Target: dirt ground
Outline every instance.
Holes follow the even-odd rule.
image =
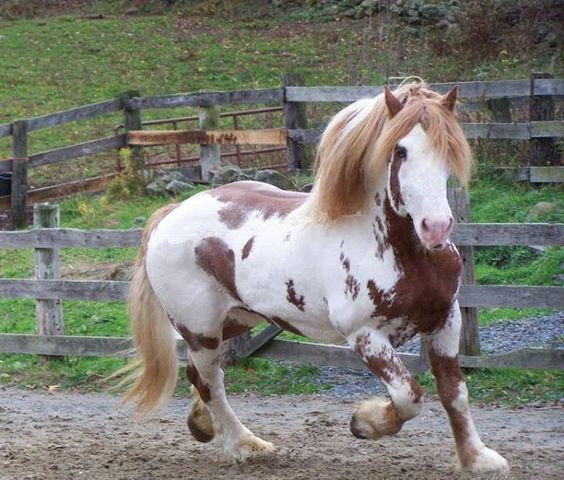
[[[231,397],[232,405],[246,424],[258,435],[276,444],[277,452],[271,458],[234,465],[226,460],[217,444],[198,444],[187,432],[186,423],[187,399],[175,400],[160,418],[140,423],[133,420],[126,409],[120,407],[116,398],[109,396],[0,389],[0,476],[2,480],[43,479],[231,479],[428,479],[470,478],[466,475],[453,473],[453,444],[446,419],[437,401],[428,401],[421,416],[409,422],[398,435],[377,441],[358,440],[349,433],[348,422],[355,404],[329,397],[313,396],[259,398],[252,396]],[[558,479],[564,471],[564,410],[560,408],[529,408],[510,410],[488,407],[473,407],[474,418],[485,442],[505,455],[512,467],[512,479]]]

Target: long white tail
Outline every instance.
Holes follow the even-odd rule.
[[[170,204],[156,211],[149,220],[143,235],[140,248],[136,260],[128,297],[128,309],[136,351],[136,360],[117,373],[130,372],[122,383],[128,384],[133,383],[123,398],[123,402],[134,401],[137,414],[146,415],[164,406],[173,394],[177,380],[178,368],[173,331],[167,314],[160,303],[149,281],[145,266],[148,241],[152,232],[163,218],[175,208],[177,204]]]

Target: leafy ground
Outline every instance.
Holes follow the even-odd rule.
[[[308,85],[382,84],[388,76],[420,75],[430,81],[527,78],[532,67],[562,75],[561,54],[524,48],[517,41],[509,45],[501,43],[481,58],[464,51],[438,53],[434,34],[423,30],[419,35],[408,34],[387,15],[356,21],[327,22],[312,9],[275,9],[266,2],[204,2],[197,8],[176,8],[155,14],[154,10],[141,8],[137,15],[124,15],[126,1],[111,0],[92,2],[67,2],[78,7],[55,16],[0,21],[0,124],[116,97],[131,89],[150,95],[200,90],[262,88],[279,86],[283,72],[300,71]],[[478,180],[471,185],[473,222],[564,221],[562,188],[544,186],[537,189],[505,180],[490,170],[478,172]],[[75,389],[101,389],[98,380],[124,363],[115,359],[70,358],[45,365],[31,356],[4,356],[0,356],[0,382],[35,387],[54,385]],[[540,254],[521,247],[495,247],[476,250],[476,274],[478,283],[552,285],[564,259],[563,249],[552,249]],[[110,200],[98,197],[78,196],[61,201],[62,226],[81,228],[131,228],[138,217],[145,217],[170,199],[137,197],[131,200]],[[228,381],[233,391],[257,390],[266,393],[309,393],[321,387],[314,385],[315,368],[291,368],[253,359],[228,370]],[[131,249],[66,249],[61,252],[63,272],[66,278],[127,279],[127,267],[136,253]],[[482,372],[472,374],[485,389],[475,392],[479,398],[515,400],[514,386],[525,392],[520,398],[553,401],[554,382],[563,378],[553,373]],[[124,304],[65,301],[64,312],[66,333],[90,335],[127,335],[127,322]],[[122,121],[119,114],[31,133],[30,153],[113,134],[113,127]],[[91,175],[115,168],[113,153],[46,168],[33,169],[31,182],[36,185]],[[33,333],[34,301],[0,299],[0,332]],[[25,278],[33,275],[33,252],[29,250],[0,250],[0,277]],[[497,309],[480,311],[481,324],[539,314],[536,309]],[[321,122],[339,106],[307,106],[314,125]],[[164,111],[143,111],[144,119],[194,114],[190,108]],[[476,147],[483,163],[491,165],[500,151],[479,143]],[[538,201],[552,202],[556,208],[545,216],[534,218],[529,213]],[[10,155],[9,139],[0,139],[0,159]],[[521,145],[510,151],[523,154]],[[19,2],[24,7],[34,2]]]

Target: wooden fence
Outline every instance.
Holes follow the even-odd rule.
[[[11,194],[0,198],[0,208],[11,208],[13,222],[18,228],[26,225],[25,205],[80,191],[98,191],[116,174],[107,175],[34,190],[28,190],[28,169],[61,162],[131,145],[136,160],[142,146],[180,142],[201,144],[202,177],[207,181],[210,171],[220,163],[219,144],[226,143],[237,145],[253,143],[287,144],[289,170],[302,168],[304,158],[304,144],[317,142],[321,130],[307,128],[306,102],[337,102],[346,103],[381,93],[382,86],[304,87],[301,76],[285,75],[282,88],[221,92],[210,92],[141,97],[138,92],[127,92],[120,98],[33,118],[0,125],[0,138],[12,136],[12,158],[0,162],[0,174],[11,172]],[[467,138],[514,139],[531,141],[531,165],[520,173],[532,182],[564,181],[564,168],[558,165],[555,140],[564,136],[564,122],[554,120],[554,99],[564,96],[564,79],[554,79],[545,74],[533,74],[529,80],[457,82],[461,99],[468,103],[504,99],[528,99],[530,108],[529,122],[463,123]],[[28,136],[33,131],[117,112],[123,111],[125,133],[39,153],[28,153]],[[203,133],[217,128],[217,109],[221,105],[236,104],[284,104],[284,127],[276,132],[234,130]],[[200,130],[176,133],[176,137],[151,134],[142,134],[141,112],[145,109],[195,107],[200,108]],[[431,84],[436,91],[445,92],[456,83]]]
[[[38,299],[37,320],[39,335],[0,334],[0,352],[48,355],[108,356],[125,355],[132,345],[130,338],[65,336],[61,308],[61,299],[74,299],[94,301],[122,301],[126,298],[129,282],[115,281],[62,280],[59,273],[58,249],[65,248],[137,247],[142,233],[140,229],[128,230],[88,230],[45,228],[57,226],[58,215],[52,206],[35,205],[37,228],[25,231],[0,231],[0,248],[34,248],[36,252],[36,279],[0,279],[0,297]],[[277,359],[353,368],[361,368],[362,364],[348,347],[272,339],[281,331],[276,327],[270,326],[253,337],[242,336],[236,343],[235,351],[241,355],[254,355]],[[457,223],[452,238],[458,246],[468,248],[476,246],[507,245],[562,245],[564,240],[564,224],[481,224]],[[564,287],[538,286],[475,285],[466,283],[462,285],[459,300],[463,309],[482,307],[535,307],[564,309]],[[528,368],[564,368],[564,349],[525,348],[507,354],[486,356],[462,354],[460,358],[461,365],[468,368],[489,367]],[[412,372],[419,372],[428,368],[424,355],[400,354],[401,358]],[[177,346],[179,358],[186,359],[185,344],[179,340]],[[468,326],[464,324],[463,330],[466,335]],[[477,328],[471,333],[477,336]]]

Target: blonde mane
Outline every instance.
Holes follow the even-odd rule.
[[[472,164],[472,157],[468,144],[454,112],[446,106],[441,95],[428,89],[424,82],[404,85],[395,90],[394,94],[404,107],[390,119],[383,94],[371,99],[363,99],[350,105],[336,115],[329,123],[321,138],[316,157],[316,178],[309,204],[309,214],[320,220],[335,220],[344,215],[353,214],[361,210],[366,206],[371,192],[370,188],[382,172],[398,141],[409,133],[417,123],[421,123],[439,156],[447,159],[449,169],[463,185],[467,184]]]

